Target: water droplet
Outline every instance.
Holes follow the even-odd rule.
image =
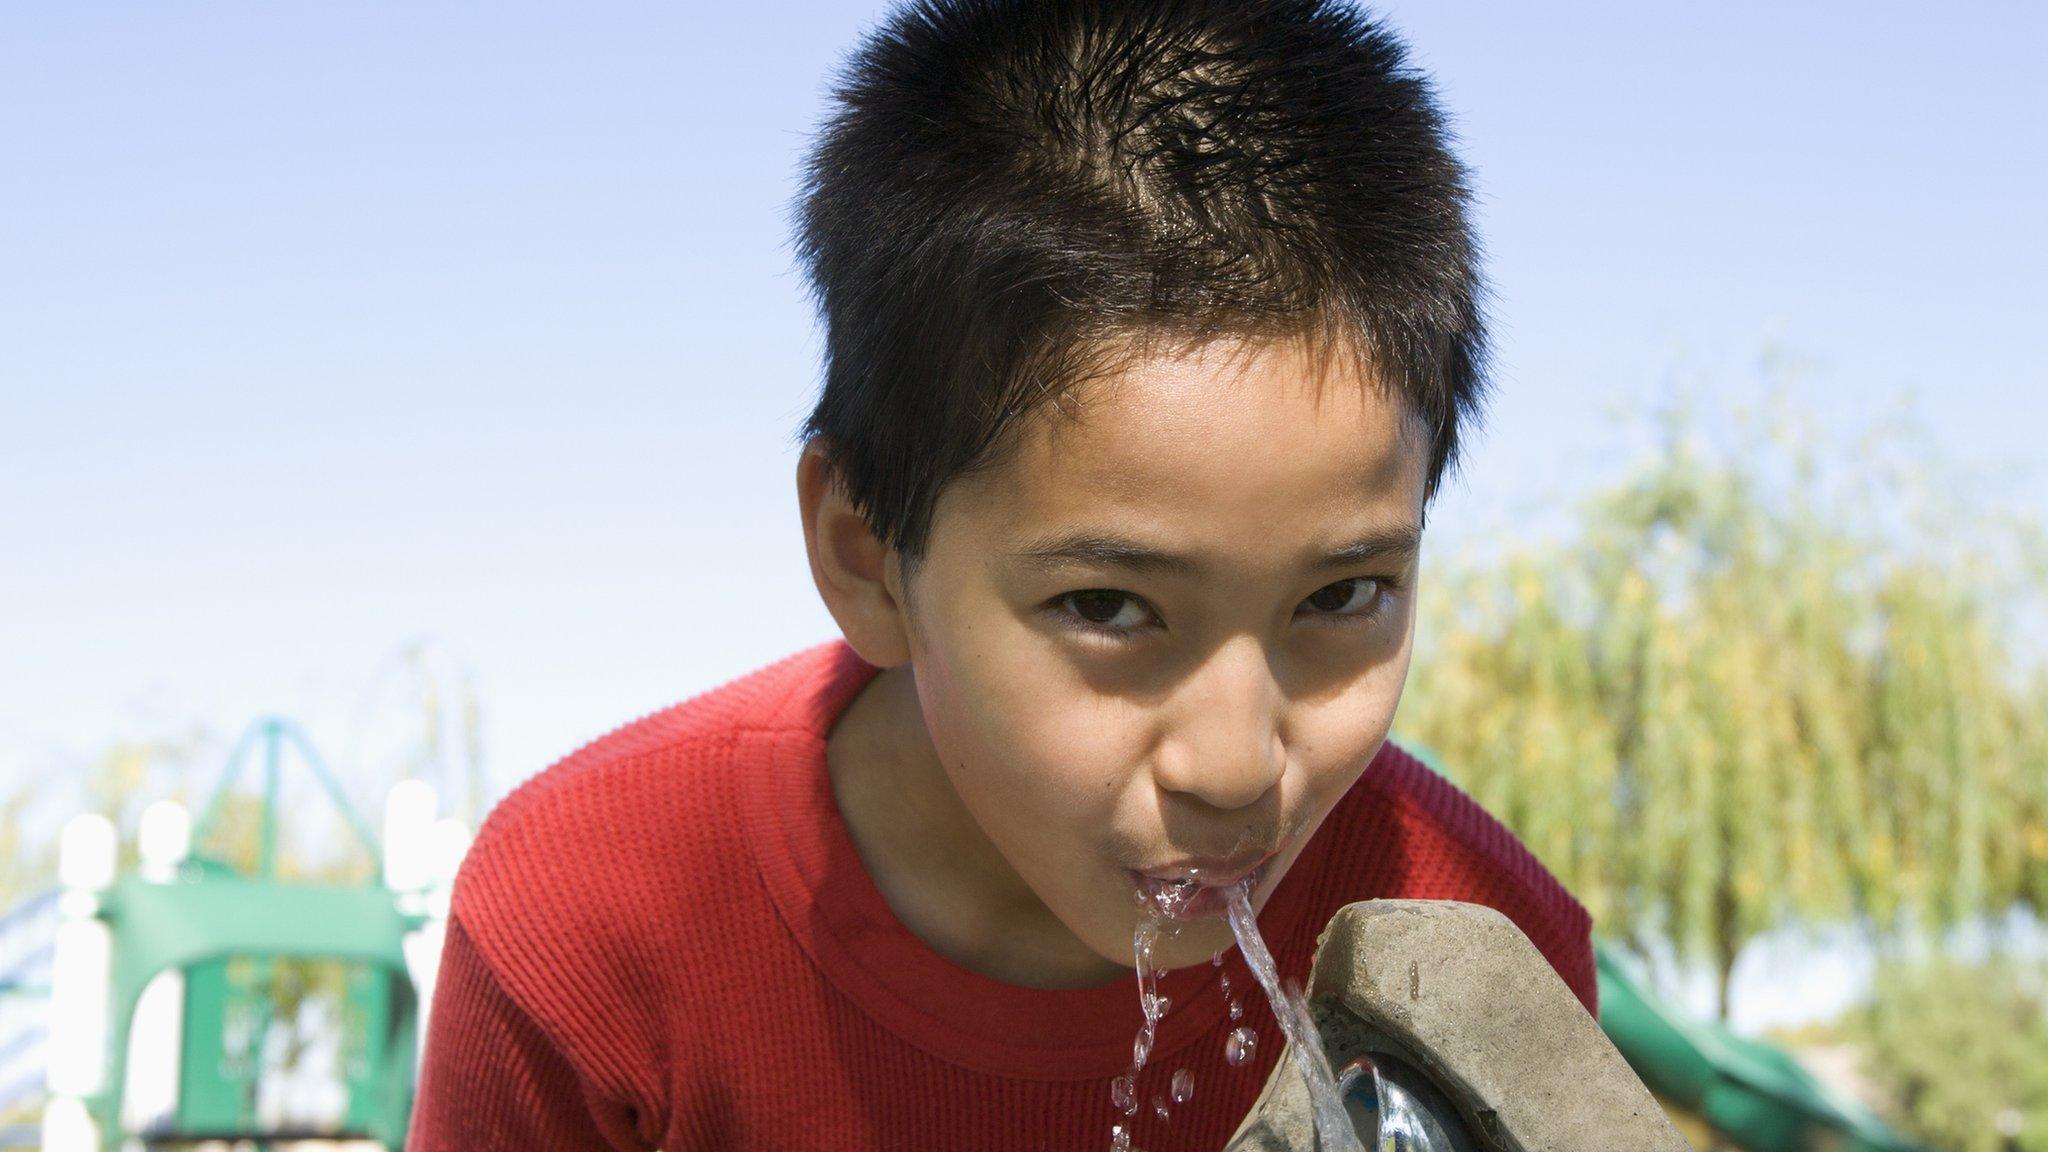
[[[1116,1078],[1111,1084],[1111,1098],[1113,1106],[1126,1115],[1134,1113],[1136,1109],[1135,1080],[1133,1076],[1127,1073]]]
[[[1171,1098],[1175,1104],[1184,1103],[1192,1097],[1193,1079],[1191,1072],[1184,1068],[1176,1071],[1171,1080]]]
[[[1230,981],[1226,972],[1219,977],[1221,993],[1228,998],[1231,988]]]
[[[1216,967],[1221,967],[1223,963],[1223,952],[1220,948],[1212,957],[1211,964]]]
[[[1152,1104],[1154,1112],[1161,1121],[1170,1119],[1170,1109],[1164,1097],[1155,1094]]]
[[[1257,1041],[1256,1034],[1250,1027],[1239,1027],[1231,1032],[1225,1041],[1225,1061],[1232,1066],[1241,1066],[1253,1059],[1255,1055]]]
[[[1121,1124],[1113,1124],[1111,1129],[1112,1139],[1111,1144],[1112,1152],[1130,1152],[1131,1144],[1131,1137],[1129,1131]]]
[[[1240,1019],[1243,1013],[1243,1004],[1241,1000],[1232,1000],[1229,1004],[1228,1011],[1230,1019],[1235,1020]]]
[[[1153,1035],[1148,1031],[1141,1031],[1134,1040],[1133,1051],[1133,1059],[1135,1067],[1142,1068],[1149,1059],[1153,1041]]]
[[[1144,1014],[1148,1020],[1156,1021],[1164,1016],[1170,1008],[1171,1002],[1170,998],[1156,993],[1146,992],[1141,997],[1142,1005]]]

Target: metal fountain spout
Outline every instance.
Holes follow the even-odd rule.
[[[1372,900],[1346,906],[1333,917],[1319,939],[1305,998],[1360,1143],[1371,1152],[1687,1152],[1689,1145],[1545,958],[1507,917],[1485,906],[1448,901]],[[1308,1089],[1289,1054],[1283,1053],[1257,1102],[1226,1146],[1226,1152],[1313,1152],[1317,1148]]]

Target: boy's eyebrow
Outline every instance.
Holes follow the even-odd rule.
[[[1318,559],[1313,566],[1316,570],[1350,566],[1388,559],[1411,560],[1420,552],[1422,533],[1420,525],[1404,523],[1373,529],[1365,535]]]
[[[1012,553],[1013,558],[1043,568],[1079,565],[1121,568],[1132,571],[1177,576],[1193,575],[1201,567],[1193,560],[1176,554],[1150,548],[1124,539],[1084,531],[1035,540],[1023,549]]]
[[[1193,558],[1153,548],[1125,539],[1084,530],[1037,539],[1010,555],[1013,559],[1046,568],[1080,564],[1183,577],[1199,573],[1203,565]],[[1419,550],[1421,537],[1419,525],[1401,524],[1376,529],[1310,562],[1311,570],[1335,569],[1386,559],[1412,559]]]

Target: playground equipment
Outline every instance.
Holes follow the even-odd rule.
[[[116,830],[103,816],[81,815],[66,827],[60,847],[61,911],[49,997],[48,1089],[41,1133],[44,1152],[102,1152],[126,1140],[369,1138],[395,1149],[402,1145],[452,877],[468,841],[459,821],[436,821],[433,789],[419,780],[402,781],[388,796],[381,847],[297,727],[268,717],[245,732],[196,828],[181,805],[161,801],[144,813],[138,837],[140,868],[132,875],[118,875]],[[281,1127],[261,1117],[257,1095],[273,1013],[272,979],[280,961],[338,962],[345,973],[341,1063],[346,1096],[321,1124]],[[308,766],[356,840],[382,865],[379,879],[356,886],[283,881],[276,873],[280,776],[288,749]],[[259,857],[253,873],[192,849],[207,840],[239,775],[260,750],[264,786]]]
[[[59,892],[53,890],[34,894],[0,916],[0,1149],[35,1147],[39,1142],[35,1109],[43,1098],[49,1025],[49,994],[54,940],[59,919]]]
[[[1598,951],[1601,1027],[1649,1088],[1677,1114],[1693,1118],[1722,1142],[1751,1152],[1799,1152],[1820,1147],[1843,1152],[1926,1152],[1898,1133],[1860,1102],[1821,1082],[1782,1049],[1673,1010],[1648,994],[1619,957],[1602,948]]]

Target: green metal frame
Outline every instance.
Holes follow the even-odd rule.
[[[1738,1036],[1723,1027],[1675,1013],[1648,995],[1611,950],[1596,946],[1599,982],[1600,1024],[1630,1065],[1653,1091],[1693,1113],[1748,1152],[1801,1152],[1834,1147],[1849,1152],[1922,1152],[1919,1147],[1893,1131],[1869,1109],[1822,1084],[1785,1051],[1769,1044]]]
[[[344,1135],[370,1137],[395,1150],[403,1144],[411,1109],[420,1004],[403,952],[403,937],[428,921],[424,913],[403,908],[398,894],[377,885],[339,886],[280,881],[275,876],[280,775],[285,746],[295,745],[364,848],[381,861],[381,848],[302,733],[287,721],[269,717],[252,726],[236,744],[223,777],[194,833],[194,844],[205,842],[245,762],[261,743],[264,765],[263,839],[257,875],[243,875],[222,861],[195,854],[168,884],[123,876],[101,898],[98,914],[112,929],[113,949],[105,1087],[86,1102],[100,1129],[103,1148],[119,1147],[126,1135],[119,1126],[130,1033],[142,992],[160,973],[185,973],[179,1101],[174,1128],[164,1139],[257,1138],[252,1097],[258,1069],[226,1062],[222,1035],[232,1012],[257,1007],[257,1036],[267,1027],[268,997],[230,974],[230,961],[247,957],[265,971],[276,959],[338,960],[349,972],[346,1014],[365,1038],[363,1057],[344,1069],[350,1092]]]
[[[179,1136],[248,1136],[253,1119],[239,1092],[228,1106],[206,1082],[236,1081],[202,1065],[208,1054],[218,1054],[220,1033],[208,1026],[225,1020],[224,962],[228,957],[332,959],[360,965],[385,985],[390,997],[388,1010],[377,1012],[369,1063],[378,1072],[363,1079],[377,1102],[363,1106],[352,1092],[351,1118],[365,1122],[363,1132],[393,1148],[401,1146],[410,1109],[418,1007],[402,950],[402,937],[424,920],[397,910],[390,893],[380,888],[335,888],[215,875],[162,885],[124,877],[106,897],[101,914],[114,927],[115,939],[111,1001],[113,1050],[107,1054],[107,1090],[91,1104],[102,1133],[117,1134],[120,1087],[125,1085],[127,1037],[143,989],[161,972],[180,969],[188,974]]]

